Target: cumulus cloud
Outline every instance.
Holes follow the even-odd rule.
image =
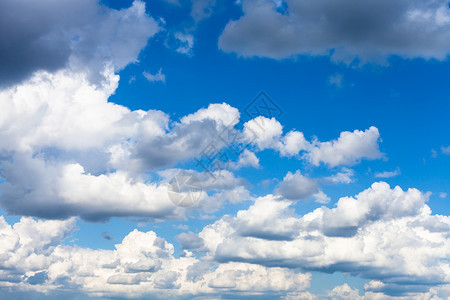
[[[92,84],[86,73],[62,70],[54,74],[39,72],[23,84],[0,91],[0,107],[4,113],[0,117],[0,149],[2,153],[1,174],[3,179],[0,203],[10,213],[49,218],[62,218],[77,216],[93,221],[106,220],[114,216],[137,216],[158,219],[171,219],[183,217],[183,212],[176,208],[167,197],[167,186],[149,180],[148,173],[199,157],[212,144],[218,151],[233,144],[246,143],[251,138],[258,150],[269,148],[277,150],[283,155],[298,155],[301,150],[313,164],[323,161],[331,165],[356,163],[360,158],[375,158],[378,154],[378,132],[375,127],[364,132],[342,133],[339,140],[325,143],[306,141],[301,132],[293,131],[283,135],[281,124],[274,119],[258,117],[268,127],[263,131],[254,120],[245,123],[242,132],[233,127],[239,122],[240,112],[226,103],[212,104],[173,122],[165,112],[153,110],[145,111],[140,110],[132,111],[123,106],[108,102],[108,98],[117,88],[119,77],[106,67],[105,79],[102,85]],[[212,179],[202,179],[206,189],[216,189],[216,193],[206,196],[200,207],[210,212],[217,210],[226,202],[235,203],[252,198],[241,179],[235,179],[231,172],[225,170],[216,174],[222,179],[215,178],[215,188],[207,186]],[[244,149],[234,163],[236,168],[260,165],[256,156],[250,149]],[[234,131],[240,138],[230,142],[224,140],[225,132]],[[326,195],[320,193],[315,195],[319,202],[327,202]]]
[[[306,155],[307,159],[314,165],[318,166],[321,162],[333,167],[340,165],[354,165],[362,159],[376,159],[381,158],[383,154],[379,150],[379,133],[377,128],[373,126],[364,131],[356,130],[352,132],[345,131],[341,133],[338,139],[326,142],[312,141],[312,147]]]
[[[247,149],[246,149],[238,156],[238,161],[234,164],[230,166],[234,169],[240,169],[244,167],[248,167],[259,168],[260,166],[259,162],[259,158],[251,151]]]
[[[359,295],[359,293],[358,289],[352,289],[349,285],[345,283],[344,285],[334,287],[332,290],[327,293],[327,296],[331,299],[354,300],[361,300],[364,298]]]
[[[13,226],[8,225],[2,216],[0,219],[0,249],[1,263],[0,277],[10,291],[24,290],[47,293],[57,290],[63,284],[67,292],[82,293],[92,297],[158,297],[170,295],[171,298],[196,294],[225,295],[237,290],[242,294],[258,292],[275,293],[291,291],[303,291],[308,288],[311,276],[288,269],[276,267],[272,268],[246,263],[206,264],[206,268],[196,267],[204,263],[196,258],[187,250],[178,258],[174,258],[174,246],[152,232],[131,231],[113,250],[95,250],[64,245],[63,242],[77,226],[74,219],[63,221],[35,221],[29,218],[23,218]],[[194,268],[197,276],[192,276]],[[21,277],[28,280],[21,281]]]
[[[336,271],[346,272],[365,278],[382,281],[387,287],[376,291],[388,294],[420,293],[429,290],[433,286],[448,283],[450,279],[449,266],[445,262],[450,257],[448,231],[450,227],[450,220],[448,216],[433,215],[426,203],[429,196],[413,188],[403,191],[400,187],[390,188],[388,184],[380,182],[355,196],[341,198],[334,208],[321,207],[301,217],[296,216],[288,201],[283,201],[272,196],[257,199],[249,209],[240,211],[234,216],[226,216],[212,224],[207,226],[199,233],[210,256],[221,262],[234,261],[257,263],[268,266],[286,266],[331,272]]]
[[[0,41],[1,56],[0,61],[0,78],[1,86],[13,85],[29,77],[36,71],[41,70],[54,71],[68,67],[73,69],[86,71],[90,73],[90,79],[97,81],[101,79],[105,64],[111,65],[116,72],[128,64],[136,61],[140,51],[147,43],[148,39],[156,34],[161,29],[156,21],[145,13],[145,4],[141,1],[134,1],[131,7],[119,11],[108,8],[95,1],[84,0],[80,1],[65,0],[61,1],[48,0],[37,2],[7,0],[0,3],[0,18],[1,22]]]
[[[387,58],[395,55],[407,58],[433,58],[441,60],[446,59],[450,51],[449,37],[450,15],[447,3],[429,0],[425,1],[405,1],[401,0],[365,1],[346,0],[337,2],[327,1],[286,0],[285,9],[278,9],[276,1],[264,0],[243,0],[242,4],[243,16],[237,20],[229,21],[219,39],[219,48],[226,52],[234,52],[243,57],[265,57],[281,59],[299,55],[329,55],[333,61],[349,64],[356,60],[360,63],[374,62],[385,63]]]
[[[379,149],[380,136],[377,128],[373,126],[364,131],[358,130],[351,132],[345,131],[340,133],[339,139],[323,142],[315,139],[310,142],[306,140],[303,133],[298,131],[293,130],[283,135],[283,126],[274,118],[269,119],[263,116],[260,116],[245,123],[243,132],[244,140],[249,141],[256,146],[258,150],[271,149],[278,151],[280,155],[289,157],[296,156],[304,159],[317,166],[323,163],[331,167],[344,165],[349,166],[356,164],[363,159],[377,159],[383,156]]]
[[[117,87],[119,78],[109,70],[102,85],[92,84],[85,73],[74,72],[66,69],[53,74],[40,71],[23,84],[0,91],[0,108],[5,113],[0,116],[0,150],[2,154],[1,175],[4,180],[0,200],[2,207],[11,213],[51,218],[63,218],[76,215],[91,220],[104,220],[114,216],[139,216],[153,218],[179,218],[183,215],[167,198],[167,187],[156,183],[149,182],[147,172],[172,165],[195,157],[231,123],[239,120],[239,111],[227,104],[213,104],[176,122],[171,121],[166,113],[159,111],[131,111],[126,107],[112,103],[107,100]],[[217,147],[224,147],[223,143]]]
[[[48,218],[65,218],[71,216],[80,216],[85,219],[93,221],[106,220],[113,216],[138,216],[154,218],[180,218],[183,214],[181,210],[173,205],[168,197],[167,186],[148,183],[145,183],[143,179],[133,178],[122,172],[114,172],[98,175],[89,173],[79,164],[48,163],[41,159],[26,157],[14,156],[14,163],[3,163],[2,175],[7,181],[2,184],[2,194],[0,200],[3,207],[10,213]]]

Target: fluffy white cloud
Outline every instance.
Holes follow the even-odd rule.
[[[293,131],[283,136],[281,124],[277,120],[260,117],[245,124],[242,132],[233,128],[239,122],[240,112],[226,103],[210,105],[182,118],[179,122],[172,122],[168,115],[160,111],[131,111],[125,107],[107,101],[117,87],[119,77],[106,67],[105,79],[101,85],[90,83],[88,74],[66,69],[56,73],[38,72],[31,79],[20,85],[0,91],[0,107],[4,113],[0,117],[0,150],[2,154],[2,164],[1,175],[5,180],[0,198],[3,208],[12,213],[51,218],[60,218],[76,216],[91,220],[104,220],[114,216],[139,216],[159,219],[183,217],[183,213],[168,200],[166,187],[148,181],[149,177],[145,172],[152,171],[200,156],[212,143],[218,151],[230,144],[225,138],[230,130],[248,139],[251,132],[258,131],[254,143],[261,149],[274,148],[284,155],[296,155],[301,150],[310,146],[301,133]],[[217,189],[217,193],[206,198],[201,207],[211,212],[221,207],[224,202],[236,203],[251,198],[242,181],[238,182],[230,172],[224,171],[220,180],[215,179],[214,187],[208,187],[210,179],[202,178],[206,189]],[[249,150],[244,150],[235,164],[240,167],[246,165],[258,166],[258,158]],[[362,141],[350,139],[356,149],[365,149],[369,147],[358,145]],[[255,121],[261,121],[268,128],[261,129]],[[336,149],[343,143],[338,139]],[[241,143],[241,138],[230,143]],[[326,197],[318,194],[323,202]],[[321,149],[321,145],[313,147]]]
[[[231,168],[236,169],[240,169],[244,167],[248,167],[250,166],[254,168],[260,168],[259,159],[251,150],[245,149],[239,156],[238,161],[234,164],[230,166]]]
[[[133,231],[124,238],[121,243],[116,245],[114,250],[96,250],[62,245],[63,240],[75,229],[75,220],[59,221],[35,221],[29,218],[23,218],[12,227],[0,216],[0,254],[1,258],[0,286],[8,287],[10,291],[28,290],[48,293],[59,288],[62,283],[66,291],[86,294],[90,296],[122,297],[167,296],[173,297],[196,294],[227,294],[235,291],[243,295],[257,292],[274,293],[290,291],[303,291],[308,287],[312,275],[299,273],[293,270],[278,267],[270,268],[258,265],[243,263],[212,264],[198,260],[188,250],[179,258],[174,257],[174,247],[151,231],[147,232]]]
[[[181,124],[190,124],[196,122],[207,120],[211,120],[215,121],[220,128],[226,129],[221,126],[233,126],[239,122],[240,115],[239,111],[235,108],[225,103],[220,104],[210,104],[207,108],[203,108],[192,114],[186,116],[181,119]]]
[[[422,1],[384,0],[379,2],[347,0],[337,2],[331,1],[286,0],[284,7],[275,5],[277,1],[265,0],[243,0],[242,4],[243,16],[237,20],[233,20],[228,23],[219,39],[219,48],[226,52],[234,52],[243,57],[267,57],[279,59],[300,55],[330,55],[332,60],[349,64],[358,59],[359,63],[374,62],[384,63],[388,57],[395,55],[407,58],[435,58],[441,60],[446,59],[450,52],[450,44],[446,42],[449,38],[450,15],[447,2],[430,0]]]
[[[418,293],[427,291],[433,286],[450,282],[450,270],[446,262],[450,256],[450,238],[448,234],[450,227],[450,220],[448,216],[432,215],[426,203],[428,196],[415,189],[404,191],[398,187],[392,189],[385,183],[380,182],[354,197],[345,197],[340,199],[334,209],[323,207],[298,218],[290,207],[290,203],[270,196],[258,199],[248,210],[239,211],[235,217],[226,216],[212,224],[205,227],[199,235],[203,240],[209,255],[222,262],[233,261],[250,262],[270,266],[286,266],[325,271],[341,271],[371,279],[381,280],[386,286],[371,292],[390,294]]]
[[[0,117],[0,150],[2,162],[1,174],[4,181],[0,201],[6,210],[13,213],[50,218],[62,218],[75,215],[92,220],[103,220],[113,216],[140,216],[154,218],[178,218],[183,215],[167,198],[167,187],[149,182],[147,172],[198,156],[228,125],[239,120],[239,111],[227,104],[212,104],[208,107],[185,117],[179,122],[171,122],[168,116],[160,111],[131,111],[127,108],[107,101],[108,97],[116,90],[119,78],[109,70],[102,85],[91,84],[86,73],[75,73],[69,70],[63,70],[54,74],[40,72],[23,84],[0,91],[0,108],[4,112]],[[230,172],[223,176],[233,177]],[[227,185],[238,184],[230,181]],[[224,147],[223,141],[218,147]]]
[[[359,295],[359,291],[356,289],[352,289],[348,284],[344,284],[344,285],[334,287],[331,291],[326,294],[330,298],[328,299],[336,300],[340,299],[341,300],[361,300],[364,298]]]
[[[270,119],[263,116],[259,116],[245,123],[243,132],[244,140],[249,141],[256,145],[259,150],[272,149],[279,151],[282,156],[292,156],[297,155],[301,150],[306,150],[309,144],[305,139],[303,133],[295,131],[288,132],[286,135],[282,136],[283,128],[281,124],[273,117]]]
[[[364,131],[356,130],[353,132],[343,131],[337,140],[325,142],[313,141],[312,146],[309,151],[305,156],[313,165],[319,165],[321,162],[333,167],[340,165],[353,165],[362,159],[376,159],[382,157],[382,154],[379,150],[378,141],[379,143],[379,133],[377,128],[373,126]]]
[[[3,163],[2,175],[8,180],[1,185],[2,191],[1,203],[4,208],[12,213],[51,218],[62,218],[70,216],[78,216],[93,221],[106,220],[113,216],[138,216],[154,218],[179,218],[184,215],[183,211],[172,204],[168,196],[167,186],[147,183],[140,177],[131,177],[126,173],[119,171],[97,175],[89,174],[79,163],[49,163],[42,159],[16,155],[13,163]]]
[[[274,118],[269,119],[263,116],[260,116],[245,123],[243,132],[244,140],[254,144],[259,150],[270,149],[278,151],[281,156],[297,156],[303,152],[302,158],[317,166],[324,163],[331,167],[343,165],[353,165],[364,159],[374,159],[381,158],[383,154],[379,150],[379,146],[380,136],[377,128],[373,126],[364,131],[356,130],[352,132],[345,131],[340,133],[339,139],[325,142],[321,142],[316,139],[310,142],[306,140],[302,132],[295,131],[291,131],[283,135],[283,126]]]

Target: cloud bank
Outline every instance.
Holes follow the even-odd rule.
[[[449,36],[450,20],[450,13],[447,2],[430,0],[422,1],[389,0],[375,1],[366,0],[320,1],[296,0],[277,1],[265,0],[245,0],[241,2],[243,14],[239,19],[229,21],[219,39],[219,48],[226,52],[233,52],[242,57],[266,57],[276,59],[288,58],[298,55],[330,56],[332,61],[348,64],[355,62],[359,64],[370,62],[384,64],[390,56],[399,56],[405,58],[446,59],[450,52]]]

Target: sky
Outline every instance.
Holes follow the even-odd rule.
[[[212,0],[44,0],[40,1],[6,0],[0,1],[0,299],[375,299],[450,299],[450,133],[449,102],[450,8],[448,2],[436,0],[242,0],[234,1]]]

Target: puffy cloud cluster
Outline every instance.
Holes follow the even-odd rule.
[[[23,218],[12,227],[0,216],[0,287],[7,287],[25,291],[34,291],[46,293],[64,286],[66,292],[81,292],[91,296],[134,297],[171,295],[172,297],[195,294],[238,293],[242,295],[249,293],[274,293],[290,291],[303,291],[309,287],[311,275],[280,267],[268,268],[263,266],[245,263],[212,264],[196,259],[188,250],[179,258],[174,257],[174,247],[151,231],[147,232],[133,231],[124,238],[121,243],[116,245],[114,250],[95,250],[64,245],[63,242],[75,228],[76,223],[74,219],[63,221],[35,221],[30,218]]]
[[[208,107],[185,117],[179,122],[171,122],[168,115],[160,111],[131,111],[125,107],[107,101],[117,87],[119,77],[110,72],[104,74],[108,80],[99,86],[91,83],[86,74],[64,70],[53,74],[42,72],[36,74],[26,83],[0,91],[0,107],[3,112],[0,117],[0,150],[2,163],[1,176],[6,181],[1,184],[2,193],[0,199],[2,206],[10,213],[50,218],[64,218],[70,216],[79,216],[91,220],[105,220],[112,216],[143,216],[153,218],[180,218],[183,213],[169,201],[167,194],[167,186],[150,182],[145,172],[156,170],[196,156],[231,122],[239,119],[239,111],[227,104],[212,104]]]
[[[64,218],[76,215],[92,221],[105,220],[114,216],[137,216],[158,219],[170,219],[183,217],[184,212],[172,204],[167,194],[167,187],[159,182],[151,182],[147,173],[198,157],[212,143],[219,150],[229,145],[222,138],[227,130],[235,131],[242,138],[231,143],[244,143],[250,139],[249,131],[253,130],[253,141],[258,149],[273,148],[280,151],[281,155],[293,155],[306,148],[305,158],[315,163],[322,161],[331,165],[353,163],[362,158],[375,158],[378,154],[378,132],[374,127],[365,132],[343,133],[338,140],[326,143],[307,142],[301,133],[293,131],[283,136],[281,124],[274,119],[259,117],[267,126],[262,130],[252,120],[244,124],[243,132],[233,128],[239,122],[240,112],[226,103],[210,105],[182,118],[177,122],[171,121],[168,115],[161,111],[131,111],[126,107],[112,103],[107,100],[117,87],[119,78],[109,70],[104,74],[107,79],[100,85],[92,84],[85,73],[76,73],[66,69],[53,74],[40,71],[23,84],[0,91],[0,107],[4,113],[0,117],[0,150],[2,163],[1,176],[6,181],[1,184],[0,204],[10,213],[48,218]],[[211,212],[218,208],[226,201],[234,203],[251,198],[242,181],[237,180],[232,173],[225,170],[212,186],[208,187],[211,178],[201,177],[206,189],[218,192],[206,198],[201,208]],[[317,184],[305,177],[300,177],[310,183],[301,194],[288,188],[288,180],[280,186],[280,193],[287,197],[300,199],[319,192]],[[259,160],[252,151],[246,148],[234,162],[230,162],[229,169],[237,169],[247,166],[259,167]],[[328,201],[324,193],[316,195],[324,202]],[[301,175],[296,175],[292,179],[298,179]]]
[[[394,55],[409,58],[433,58],[441,60],[446,59],[450,52],[449,36],[450,14],[447,1],[406,1],[402,0],[364,1],[352,0],[334,1],[330,0],[324,1],[290,0],[281,1],[263,0],[243,0],[242,4],[243,16],[237,20],[229,21],[219,39],[219,48],[227,52],[236,52],[239,56],[250,57],[256,56],[280,59],[300,55],[330,55],[332,60],[349,64],[356,60],[361,63],[372,62],[385,63],[386,59]]]
[[[425,204],[429,196],[415,189],[404,191],[399,187],[391,189],[387,183],[379,182],[354,197],[344,197],[338,201],[335,208],[321,207],[301,217],[295,215],[290,202],[270,195],[257,199],[249,209],[239,211],[236,216],[225,216],[213,224],[207,226],[198,234],[202,239],[208,255],[221,262],[235,261],[261,264],[266,266],[291,267],[329,272],[339,271],[383,282],[379,286],[367,286],[368,291],[393,295],[402,295],[429,291],[431,287],[450,283],[450,269],[448,263],[450,256],[450,220],[448,216],[432,215],[429,207]]]
[[[303,153],[302,158],[317,166],[323,163],[331,167],[334,167],[342,165],[351,166],[363,159],[376,159],[381,158],[383,154],[379,151],[379,143],[380,137],[378,129],[373,126],[364,131],[356,130],[352,132],[345,131],[341,133],[338,139],[325,142],[321,142],[315,139],[310,142],[306,140],[303,133],[294,130],[283,135],[283,126],[274,118],[269,119],[263,116],[260,116],[245,123],[243,133],[245,140],[251,141],[259,150],[270,149],[276,150],[283,156],[298,156]]]

